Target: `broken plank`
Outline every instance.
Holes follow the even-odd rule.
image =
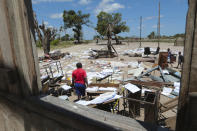
[[[161,87],[167,85],[173,85],[173,83],[157,82],[155,81],[146,81],[148,82],[144,81],[130,80],[127,81],[127,82],[138,85],[147,86],[152,86]]]
[[[176,97],[176,98],[166,102],[167,103],[162,104],[162,106],[160,108],[160,112],[163,113],[172,109],[176,107],[177,105],[178,107],[178,97]]]
[[[160,82],[164,82],[162,78],[155,76],[151,75],[149,76],[152,80]]]
[[[139,79],[148,74],[155,70],[157,70],[159,66],[157,66],[153,68],[148,70],[148,71],[139,76],[137,79]]]
[[[162,77],[164,81],[165,82],[169,82],[169,80],[167,80],[165,75],[164,75],[163,71],[159,65],[159,69]]]

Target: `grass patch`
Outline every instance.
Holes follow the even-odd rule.
[[[81,44],[86,44],[93,43],[95,41],[93,40],[84,40],[82,41],[83,43]]]
[[[160,42],[169,43],[174,43],[175,41],[175,39],[160,39]],[[158,40],[156,39],[142,39],[141,42],[158,42]],[[133,42],[140,42],[140,40],[135,40],[127,39],[129,40],[124,40],[122,41]]]
[[[84,42],[80,44],[74,44],[74,42],[72,41],[57,41],[59,42],[55,41],[51,42],[51,46],[50,44],[51,51],[54,50],[58,49],[67,48],[77,45],[86,44],[88,44],[94,41],[89,40],[85,40],[81,42]],[[39,44],[41,46],[36,46],[38,47],[37,48],[42,50],[42,48],[41,44],[38,43],[37,45]]]
[[[75,45],[72,41],[62,41],[60,42],[56,45],[51,45],[51,50],[64,48],[68,48]]]

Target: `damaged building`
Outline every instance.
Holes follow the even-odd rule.
[[[47,130],[52,131],[56,130],[60,131],[71,130],[100,131],[119,130],[142,131],[165,131],[169,130],[186,131],[184,130],[192,131],[197,130],[196,121],[197,98],[196,77],[196,64],[197,59],[195,58],[197,42],[195,38],[196,34],[196,30],[197,0],[189,0],[189,8],[187,18],[185,46],[184,47],[184,61],[182,70],[172,69],[167,60],[166,52],[162,50],[158,53],[156,48],[149,48],[148,55],[145,48],[130,49],[120,53],[119,50],[114,50],[116,54],[121,54],[121,56],[134,57],[138,59],[134,61],[128,61],[123,59],[113,60],[94,59],[91,55],[96,54],[93,49],[83,51],[81,54],[64,53],[57,51],[50,52],[54,55],[52,59],[39,58],[35,46],[35,35],[33,19],[32,3],[31,0],[0,0],[0,70],[0,130],[5,131],[40,131]],[[71,86],[71,75],[77,60],[81,60],[86,67],[88,77],[89,85],[86,89],[87,99],[75,102],[73,98],[73,89]],[[167,111],[176,112],[171,116],[165,117]],[[164,97],[168,100],[161,101]],[[176,58],[171,61],[176,61]]]

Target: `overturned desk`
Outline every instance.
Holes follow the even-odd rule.
[[[154,89],[147,89],[141,86],[142,85],[137,85],[129,83],[125,85],[126,90],[127,89],[123,96],[124,101],[124,109],[127,107],[128,107],[130,117],[135,118],[140,116],[141,109],[145,110],[144,111],[143,116],[144,114],[144,121],[147,122],[154,124],[156,124],[158,120],[159,116],[159,104],[160,94],[160,90]],[[125,97],[125,93],[127,94]],[[126,107],[125,106],[126,104]]]
[[[118,110],[119,112],[119,103],[118,99],[119,99],[123,96],[117,95],[117,93],[115,92],[107,92],[103,94],[101,94],[95,98],[89,101],[81,100],[77,102],[76,103],[90,107],[95,108],[96,108],[107,111],[111,112],[115,112],[113,111]]]
[[[118,95],[120,90],[120,86],[119,84],[105,83],[96,83],[94,84],[90,84],[88,88],[86,89],[88,100],[94,99],[93,98],[93,96],[97,96],[104,93],[108,92],[112,92],[116,91]]]
[[[110,80],[110,76],[112,81],[112,74],[108,74],[110,75],[107,75],[101,78],[96,78],[96,83],[99,82],[100,82],[108,78],[108,84]]]

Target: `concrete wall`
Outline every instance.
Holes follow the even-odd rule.
[[[63,125],[55,121],[36,113],[29,110],[26,110],[9,101],[4,100],[6,99],[1,99],[0,102],[0,130],[3,131],[57,131],[74,130],[72,131],[76,130],[72,128],[65,125]]]
[[[57,98],[51,96],[41,97],[40,98],[36,97],[31,97],[27,99],[18,98],[18,97],[0,93],[0,127],[1,131],[62,131],[69,130],[100,131],[118,130],[139,131],[159,131],[166,130],[159,127],[149,124],[137,121],[133,119],[126,117],[118,115],[113,115],[110,113],[96,109],[91,108],[66,101],[60,100]]]

